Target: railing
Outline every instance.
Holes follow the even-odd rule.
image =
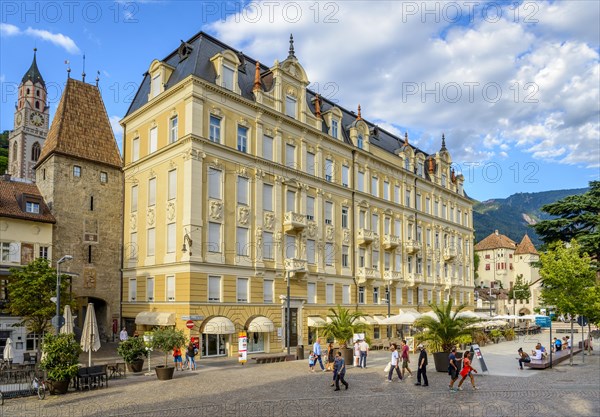
[[[372,243],[375,237],[375,236],[374,232],[368,229],[363,228],[359,228],[357,234],[357,241],[358,245],[367,245]]]
[[[294,271],[295,273],[299,273],[302,274],[307,272],[307,260],[295,258],[286,258],[284,261],[284,267],[286,271]]]
[[[452,248],[448,247],[446,249],[445,247],[443,252],[444,260],[448,261],[455,258],[457,256],[457,252],[456,248]]]
[[[380,277],[380,273],[378,269],[362,267],[357,269],[357,279],[359,284],[365,283],[370,280],[372,280]]]
[[[10,398],[33,395],[34,391],[31,390],[31,386],[34,376],[41,377],[42,373],[36,370],[35,365],[12,365],[12,368],[8,369],[4,369],[0,371],[0,390],[4,398]]]
[[[385,250],[393,249],[399,246],[400,242],[400,237],[388,234],[385,234],[383,238],[383,245]]]
[[[386,270],[388,271],[384,271],[384,280],[389,281],[398,281],[402,280],[402,274],[400,271],[396,271]]]
[[[413,240],[408,240],[410,241],[405,242],[405,249],[407,253],[412,254],[420,251],[421,249],[421,243]]]
[[[283,224],[285,232],[294,231],[300,231],[304,229],[307,224],[307,220],[306,215],[294,212],[289,211],[284,213],[284,218]]]

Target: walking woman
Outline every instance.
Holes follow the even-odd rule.
[[[186,351],[186,361],[188,364],[188,369],[192,370],[196,370],[196,365],[194,357],[196,356],[197,352],[197,350],[193,343],[190,341]]]
[[[461,387],[467,376],[470,378],[472,386],[474,390],[479,390],[475,385],[474,376],[473,378],[472,372],[478,373],[476,369],[471,366],[470,351],[466,351],[463,356],[463,368],[460,373],[462,378],[458,385],[458,390],[462,392],[462,387]]]
[[[333,345],[334,344],[330,342],[328,345],[327,352],[327,368],[325,369],[333,371],[333,367],[335,359],[335,353]]]

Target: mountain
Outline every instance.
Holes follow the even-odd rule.
[[[514,194],[504,199],[493,199],[482,202],[474,202],[473,211],[473,220],[475,231],[475,241],[478,242],[493,232],[497,229],[500,233],[507,236],[516,242],[520,242],[524,234],[527,233],[537,249],[541,246],[542,242],[530,224],[534,224],[541,220],[549,219],[553,217],[541,211],[541,207],[571,195],[583,194],[588,191],[588,187],[579,189],[560,190],[531,193],[520,193]]]

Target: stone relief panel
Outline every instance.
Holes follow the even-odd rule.
[[[307,229],[307,234],[311,239],[315,237],[317,233],[317,227],[316,222],[309,222]]]
[[[135,231],[137,227],[137,214],[135,213],[131,213],[130,216],[130,229],[133,231]]]
[[[266,212],[264,213],[263,224],[265,229],[269,230],[273,230],[275,220],[275,216],[273,212]]]
[[[344,229],[343,232],[343,243],[347,245],[348,244],[350,243],[350,230],[348,229]]]
[[[211,220],[221,220],[223,216],[223,203],[220,201],[211,200],[209,203],[209,216]]]
[[[325,236],[327,240],[328,241],[332,241],[334,237],[334,230],[333,226],[329,225],[326,228],[325,232]]]
[[[175,202],[171,201],[169,202],[168,202],[166,211],[168,212],[166,214],[167,220],[172,221],[175,219],[176,213],[176,207]]]
[[[243,206],[238,208],[238,223],[242,225],[248,225],[250,213],[250,209],[245,206]]]
[[[147,210],[147,224],[150,226],[154,225],[155,221],[155,211],[154,207],[149,207]]]

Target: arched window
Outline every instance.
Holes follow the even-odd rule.
[[[32,161],[37,161],[39,158],[41,151],[41,147],[39,143],[37,142],[35,142],[32,147],[31,157]]]
[[[36,101],[35,104],[35,108],[38,109],[39,109],[39,101]]]
[[[28,87],[26,90],[26,95],[29,95],[30,91],[30,90]]]
[[[358,137],[357,142],[357,146],[359,149],[363,149],[363,138],[362,134],[359,134]]]
[[[39,97],[40,95],[40,91],[38,90],[36,90],[36,96]]]

